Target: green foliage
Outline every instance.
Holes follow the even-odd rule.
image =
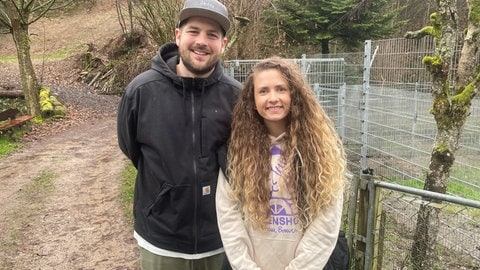
[[[25,113],[27,112],[27,108],[25,102],[26,101],[22,98],[0,98],[0,111],[3,111],[9,108],[15,108],[19,110],[23,113]]]
[[[372,39],[386,37],[394,33],[404,25],[406,21],[394,21],[402,8],[388,8],[389,2],[386,0],[368,1],[344,0],[323,0],[319,1],[297,0],[273,0],[273,8],[267,9],[264,14],[265,18],[265,23],[269,31],[278,32],[278,28],[285,33],[286,42],[290,45],[322,46],[322,53],[328,53],[328,41],[335,39],[341,40],[347,48],[354,48],[363,43],[367,39]]]
[[[468,19],[474,24],[480,24],[480,3],[477,1],[472,1],[471,6],[471,8]]]
[[[20,144],[8,136],[4,135],[0,135],[0,157],[3,156],[7,155],[11,153],[16,149],[20,147]]]
[[[328,17],[324,16],[318,12],[321,8],[319,5],[321,1],[318,1],[309,5],[305,5],[304,1],[287,0],[281,1],[275,0],[274,4],[277,9],[270,9],[265,11],[266,25],[278,25],[274,22],[279,21],[281,29],[286,33],[286,37],[289,42],[308,45],[317,44],[323,40],[332,38],[327,31],[327,25],[331,23]]]

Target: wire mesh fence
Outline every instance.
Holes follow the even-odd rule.
[[[356,225],[356,232],[361,235],[362,227],[366,228],[364,235],[366,234],[365,247],[358,252],[354,252],[353,268],[358,269],[480,269],[480,236],[479,232],[480,220],[480,202],[449,195],[440,194],[375,180],[375,178],[363,177],[368,183],[360,194],[359,201],[374,198],[372,203],[366,205],[366,212],[360,207],[358,215],[364,213],[367,217],[363,226],[360,218]],[[412,260],[415,241],[427,234],[432,235],[422,227],[417,227],[417,221],[427,217],[436,235],[436,245],[427,248],[434,250],[436,255],[430,267],[420,267]],[[362,241],[353,242],[352,246],[356,248],[364,246]],[[429,209],[428,216],[419,214],[421,210]],[[368,255],[364,257],[360,256],[362,251]],[[358,267],[359,263],[363,267]]]
[[[479,218],[479,213],[466,206],[445,203],[441,205],[440,226],[438,230],[437,243],[443,247],[437,250],[438,265],[435,269],[472,269],[480,267],[480,245],[480,232],[478,228]],[[383,231],[383,245],[388,247],[383,249],[387,252],[381,253],[383,265],[386,269],[411,269],[409,260],[412,245],[415,238],[415,222],[417,218],[418,206],[422,203],[421,198],[395,191],[387,190],[383,196],[383,213],[386,219],[377,230]],[[475,213],[475,217],[470,215]]]

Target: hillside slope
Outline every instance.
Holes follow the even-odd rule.
[[[111,0],[96,0],[94,4],[90,6],[79,8],[75,11],[68,14],[53,18],[43,18],[28,27],[31,34],[31,53],[33,57],[37,59],[43,55],[50,55],[78,51],[84,49],[87,44],[91,43],[99,47],[103,46],[111,39],[121,34],[121,28],[117,18],[115,5],[115,1]],[[0,57],[12,56],[16,55],[15,46],[10,34],[5,36],[0,36]]]

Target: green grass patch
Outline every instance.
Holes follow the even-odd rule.
[[[464,183],[460,182],[450,179],[447,185],[447,192],[448,194],[468,199],[480,201],[480,193],[475,190],[470,186]],[[416,179],[400,179],[396,177],[392,177],[388,179],[393,183],[397,184],[418,189],[424,189],[424,180]]]
[[[73,54],[73,50],[66,50],[62,51],[59,51],[52,53],[44,55],[31,55],[32,61],[53,60],[59,60],[64,59],[72,55]],[[8,63],[17,62],[17,57],[15,56],[3,56],[1,57],[0,58],[0,63]]]
[[[15,56],[4,56],[0,57],[0,63],[8,63],[15,62],[17,61],[17,57]]]
[[[20,143],[17,142],[5,135],[0,135],[0,156],[4,156],[9,154],[11,153],[20,147]]]
[[[128,220],[133,223],[133,204],[134,192],[134,188],[137,172],[136,168],[130,163],[125,169],[122,174],[121,196],[121,200],[124,211],[124,214]]]
[[[65,58],[71,55],[73,53],[69,50],[65,50],[67,51],[60,51],[45,55],[46,56],[40,55],[38,55],[32,56],[32,60],[44,60],[42,59],[49,60],[60,60]]]
[[[454,181],[450,181],[447,185],[447,190],[448,194],[450,194],[464,198],[480,201],[480,193],[476,192],[470,187],[460,182]],[[406,186],[419,189],[423,189],[424,187],[424,183],[420,181],[416,180],[412,180],[408,181],[403,180],[401,181],[398,180],[394,182],[396,183],[405,186]]]
[[[450,181],[447,186],[447,192],[464,198],[480,201],[480,194],[479,192],[475,192],[472,188],[462,183],[454,181]]]
[[[451,171],[451,177],[457,178],[478,185],[480,185],[480,162],[477,158],[476,156],[470,156],[470,159],[468,163],[471,166],[467,166],[458,164],[454,164]]]
[[[30,123],[15,127],[7,131],[0,132],[0,157],[7,155],[11,153],[22,146],[20,140],[28,130],[30,127],[31,123],[36,124],[37,123],[35,119],[32,119]],[[21,114],[27,114],[27,107],[24,98],[0,98],[0,111],[4,111],[10,108],[15,108],[19,110]],[[0,121],[0,123],[5,123],[8,121]]]
[[[44,171],[40,175],[33,179],[33,181],[28,184],[21,189],[21,194],[25,197],[27,201],[31,201],[38,197],[39,198],[44,198],[44,196],[49,194],[54,188],[54,182],[57,177],[54,173]]]

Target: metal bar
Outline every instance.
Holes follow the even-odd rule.
[[[375,180],[374,183],[377,186],[393,190],[398,191],[430,198],[458,204],[476,208],[480,209],[480,201],[477,201],[459,197],[430,191],[426,190],[418,189],[406,186]]]

